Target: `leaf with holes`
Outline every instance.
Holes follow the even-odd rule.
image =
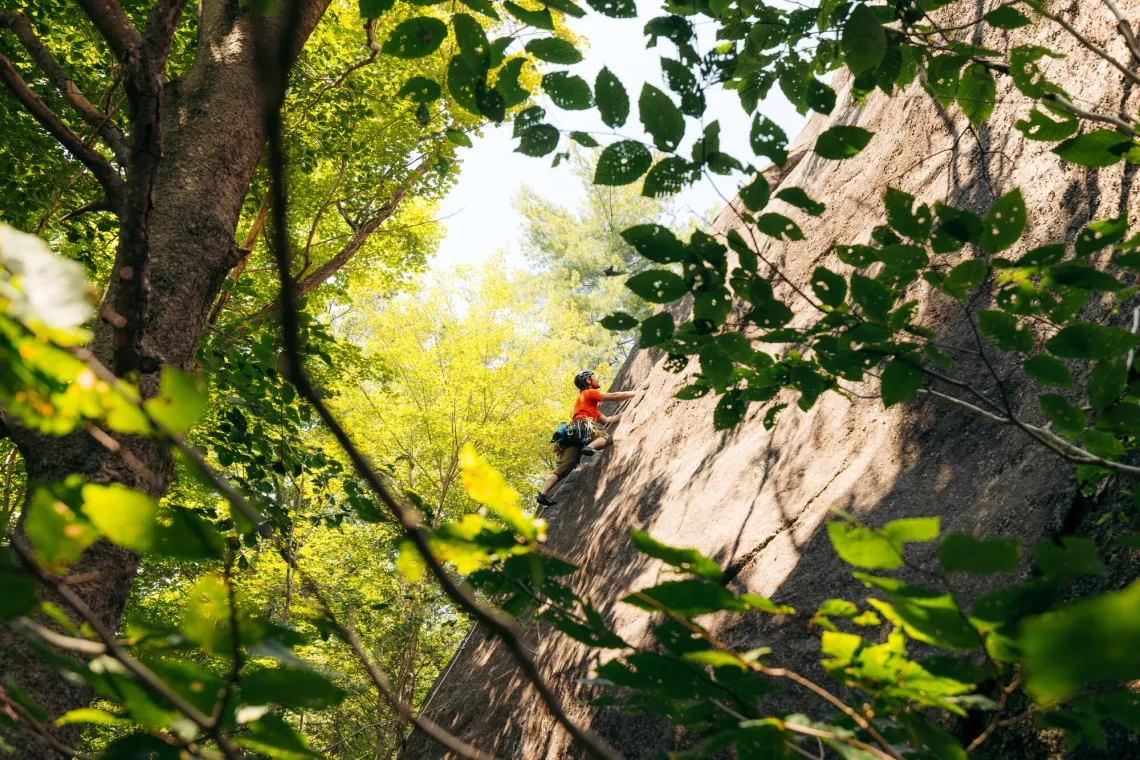
[[[676,300],[683,296],[688,290],[682,278],[674,273],[663,270],[649,270],[627,278],[625,286],[640,297],[652,303],[668,303]]]
[[[714,429],[719,431],[733,428],[742,420],[747,411],[748,402],[741,398],[739,391],[732,390],[723,394],[713,412]]]
[[[539,10],[528,10],[509,0],[503,3],[503,8],[524,24],[532,26],[547,31],[554,31],[553,17],[547,8],[543,8]]]
[[[766,213],[757,218],[755,227],[762,233],[777,240],[787,239],[793,241],[803,240],[804,236],[797,224],[785,216],[775,213]]]
[[[796,187],[788,187],[779,191],[775,197],[791,205],[801,209],[810,215],[817,216],[824,212],[826,208],[825,204],[811,199],[802,188]]]
[[[1072,405],[1062,396],[1055,394],[1039,394],[1038,399],[1040,407],[1054,427],[1061,432],[1075,435],[1081,433],[1085,426],[1085,414],[1078,408]]]
[[[991,254],[1007,249],[1019,239],[1025,229],[1026,221],[1026,206],[1019,188],[1016,188],[997,200],[990,209],[984,220],[980,243],[984,251]]]
[[[438,49],[447,34],[447,26],[443,21],[431,17],[421,16],[403,21],[393,29],[382,48],[384,54],[405,59],[414,59],[426,56]]]
[[[622,331],[631,329],[638,325],[638,320],[632,316],[622,311],[617,311],[599,320],[600,324],[608,330],[615,331]]]
[[[652,165],[652,155],[646,146],[639,142],[626,140],[614,143],[606,147],[599,158],[593,184],[614,186],[630,184],[640,178]]]
[[[824,158],[834,160],[842,160],[855,156],[865,148],[874,134],[860,127],[839,125],[830,128],[817,137],[814,149],[816,154]]]
[[[750,132],[750,144],[754,154],[767,157],[775,164],[782,167],[786,164],[788,156],[787,151],[787,137],[785,132],[769,118],[756,114],[754,117]]]
[[[894,303],[894,296],[887,287],[876,281],[858,274],[852,274],[851,279],[851,289],[852,300],[861,307],[864,317],[876,321],[885,321]]]
[[[499,20],[500,16],[488,0],[459,0],[465,5],[472,10],[483,15],[491,18],[495,20]]]
[[[1002,351],[1013,351],[1028,352],[1033,348],[1033,334],[1012,315],[1000,310],[980,310],[977,315],[979,328],[984,336]]]
[[[767,204],[770,198],[770,188],[769,184],[762,174],[757,174],[753,181],[739,190],[739,197],[747,209],[754,212],[762,210]]]
[[[810,77],[807,82],[804,100],[812,110],[826,115],[831,113],[836,104],[836,94],[830,86],[821,82],[813,77]]]
[[[1056,121],[1041,111],[1036,109],[1031,111],[1028,118],[1016,122],[1015,127],[1029,140],[1055,142],[1068,138],[1076,132],[1079,127],[1079,120],[1074,116],[1069,116]]]
[[[630,101],[625,89],[620,80],[607,68],[603,67],[596,78],[595,87],[595,96],[602,121],[608,126],[615,129],[624,125],[628,117],[630,108]]]
[[[640,347],[651,347],[659,345],[672,338],[675,330],[674,317],[669,313],[664,311],[644,319],[641,324],[640,341]]]
[[[914,197],[908,193],[888,187],[885,194],[885,205],[888,224],[897,232],[918,242],[924,242],[929,236],[932,223],[932,215],[929,207],[925,204],[912,211]]]
[[[655,147],[664,152],[671,152],[676,149],[684,135],[685,129],[684,118],[679,109],[665,93],[649,84],[644,84],[639,100],[639,111],[641,121],[646,130],[654,139]]]
[[[1064,160],[1078,165],[1093,168],[1106,167],[1120,162],[1126,153],[1137,146],[1136,142],[1114,130],[1099,129],[1069,138],[1051,150]]]
[[[1126,214],[1119,217],[1098,221],[1088,225],[1078,234],[1075,246],[1077,256],[1087,256],[1122,240],[1127,232],[1128,220]]]
[[[847,283],[843,277],[823,267],[817,267],[812,274],[811,284],[813,291],[820,302],[833,308],[841,307],[845,302],[847,291]]]
[[[559,141],[559,131],[550,124],[537,124],[528,128],[521,134],[519,145],[515,151],[529,156],[540,157],[548,154],[556,149]]]
[[[439,84],[434,81],[421,76],[414,76],[407,80],[397,94],[398,97],[403,97],[418,103],[429,103],[438,100],[442,94],[442,90]]]
[[[597,12],[612,18],[625,19],[636,18],[637,12],[635,0],[587,0],[588,5]]]
[[[658,224],[642,224],[627,228],[621,232],[621,237],[641,255],[649,260],[663,264],[679,263],[687,260],[689,256],[684,245],[668,228]]]
[[[569,65],[582,61],[582,55],[571,42],[555,37],[533,39],[525,45],[525,50],[537,58],[554,64]]]
[[[522,103],[531,97],[531,93],[519,84],[519,78],[526,60],[522,57],[518,57],[510,60],[500,69],[493,89],[502,99],[503,107],[509,109]]]
[[[679,156],[671,156],[665,158],[652,167],[647,176],[643,186],[642,195],[651,198],[656,198],[675,194],[683,190],[685,186],[692,182],[697,175],[694,166]]]
[[[555,105],[565,110],[584,110],[592,107],[592,96],[588,83],[580,77],[564,71],[558,71],[545,74],[542,81],[542,86]]]

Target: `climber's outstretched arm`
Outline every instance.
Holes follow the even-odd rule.
[[[633,398],[638,395],[638,391],[629,391],[625,392],[604,392],[600,394],[600,402],[617,401],[621,401]]]

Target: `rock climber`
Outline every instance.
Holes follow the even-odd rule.
[[[568,442],[561,446],[558,465],[545,482],[536,498],[539,505],[550,506],[557,503],[548,496],[552,488],[578,465],[582,456],[595,456],[609,443],[610,436],[601,426],[614,422],[620,415],[609,417],[601,413],[599,406],[601,402],[630,400],[637,395],[637,391],[617,392],[601,392],[600,383],[591,371],[587,370],[576,374],[573,381],[579,392],[573,408],[572,423],[576,428],[576,433],[570,437]]]

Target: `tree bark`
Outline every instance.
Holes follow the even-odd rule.
[[[182,81],[162,82],[161,67],[140,73],[158,78],[140,82],[131,121],[131,152],[120,211],[122,241],[105,302],[120,306],[126,288],[144,302],[130,304],[135,313],[117,315],[136,320],[133,343],[142,361],[121,364],[114,361],[124,339],[114,325],[99,320],[91,349],[102,362],[141,371],[140,385],[145,397],[155,394],[161,365],[190,368],[209,309],[228,271],[237,263],[236,231],[244,199],[265,143],[257,46],[274,45],[282,31],[281,18],[252,18],[236,0],[201,0],[198,11],[198,43],[195,61]],[[121,442],[156,478],[141,477],[85,432],[51,438],[12,424],[12,435],[26,461],[30,497],[36,483],[52,483],[74,473],[93,483],[119,482],[160,497],[169,486],[173,468],[170,453],[151,439],[124,437]],[[69,572],[86,580],[73,588],[111,629],[117,629],[140,560],[136,553],[99,541],[72,565]],[[53,718],[90,702],[91,690],[61,678],[55,670],[32,655],[19,637],[0,629],[0,673],[15,680]],[[113,0],[87,0],[82,5],[125,65],[140,55],[145,59],[177,21],[178,3],[157,3],[145,35],[140,36]],[[327,8],[329,0],[295,0],[303,5],[291,46],[293,61]],[[18,757],[52,757],[56,753],[29,733],[3,733]],[[64,744],[74,745],[80,728],[74,726],[52,730]],[[26,545],[22,515],[14,539]],[[122,272],[141,261],[147,271]],[[42,597],[68,608],[44,589]]]

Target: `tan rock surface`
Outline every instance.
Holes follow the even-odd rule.
[[[829,596],[863,599],[867,594],[833,552],[822,526],[834,504],[875,525],[905,516],[940,515],[945,529],[1018,537],[1030,543],[1060,526],[1074,502],[1073,467],[1029,442],[1016,431],[995,426],[945,403],[922,398],[885,411],[880,402],[825,394],[809,413],[788,407],[771,433],[761,425],[767,407],[756,404],[735,431],[715,432],[711,420],[715,399],[681,402],[672,397],[696,372],[695,361],[680,375],[664,370],[662,352],[649,350],[632,354],[614,386],[645,391],[624,413],[613,450],[585,465],[559,488],[559,505],[549,516],[551,546],[580,560],[589,579],[581,589],[605,605],[617,631],[628,640],[646,641],[650,617],[613,601],[627,589],[645,587],[666,576],[660,564],[637,556],[629,542],[630,527],[644,529],[665,543],[697,547],[736,573],[731,585],[807,611]],[[1027,142],[1012,125],[1029,111],[1027,101],[1002,76],[997,107],[989,123],[972,130],[956,107],[944,112],[917,84],[890,99],[876,92],[860,108],[845,89],[831,117],[815,116],[795,142],[791,152],[807,151],[780,186],[798,186],[829,208],[816,220],[774,201],[771,208],[798,220],[807,240],[789,245],[763,238],[761,253],[793,281],[804,286],[816,265],[837,263],[829,252],[832,244],[865,242],[884,217],[881,195],[888,184],[907,191],[923,202],[941,201],[982,211],[1000,194],[1021,186],[1029,208],[1030,224],[1020,249],[1073,238],[1085,223],[1131,209],[1131,171],[1118,166],[1097,170],[1064,165],[1046,144]],[[503,758],[558,758],[582,756],[546,712],[502,648],[475,632],[438,685],[426,714],[466,739]],[[674,744],[668,726],[581,706],[599,692],[574,685],[598,663],[591,653],[545,626],[528,628],[537,656],[577,718],[597,728],[631,759]],[[1137,100],[1121,90],[1119,74],[1078,47],[1057,26],[988,34],[985,43],[997,47],[1035,42],[1070,55],[1044,64],[1049,77],[1070,90],[1083,107],[1110,114]],[[718,633],[739,647],[771,646],[780,664],[818,675],[818,643],[797,630],[782,630],[757,613],[711,621]],[[878,133],[863,153],[845,162],[826,161],[809,152],[817,134],[836,123],[857,124]],[[975,345],[959,306],[914,285],[923,318],[950,345]],[[1123,61],[1127,53],[1102,5],[1082,2],[1078,26]],[[407,745],[407,758],[442,757],[439,746],[415,733]],[[956,371],[989,389],[993,381],[963,352]],[[823,707],[812,696],[788,691],[783,699],[808,712]],[[715,221],[722,234],[738,224],[728,208]],[[1016,404],[1033,415],[1036,400],[1015,388]],[[960,590],[968,596],[979,588],[963,581]],[[1140,8],[1135,2],[1120,4],[1134,16]]]

